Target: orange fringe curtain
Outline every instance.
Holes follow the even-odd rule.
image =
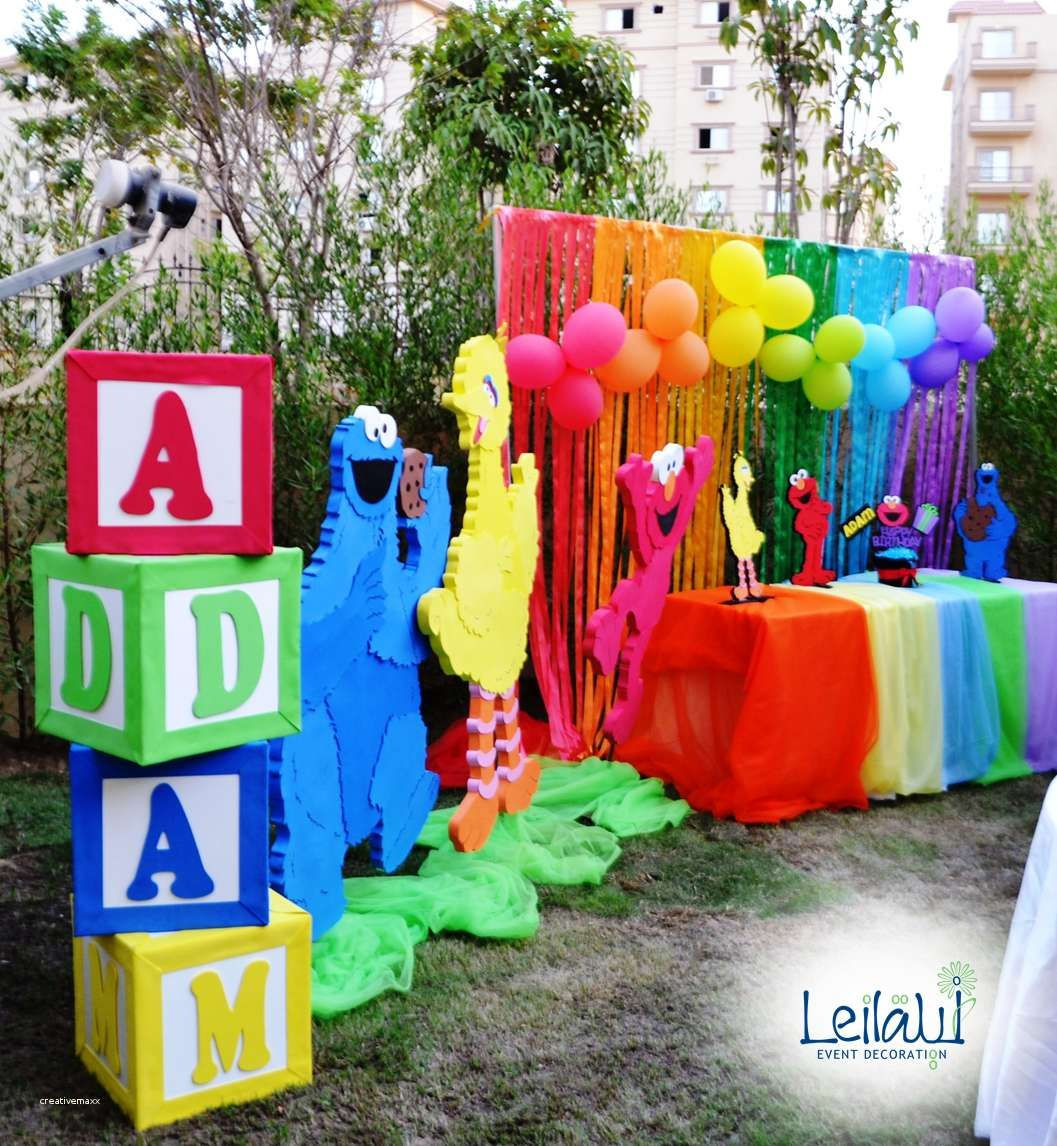
[[[546,392],[514,391],[514,451],[533,451],[544,478],[540,486],[545,542],[531,602],[530,647],[555,746],[567,759],[602,749],[601,721],[611,696],[612,682],[597,678],[581,653],[584,624],[627,571],[628,556],[615,481],[616,470],[632,451],[647,456],[670,440],[690,444],[704,432],[716,442],[716,465],[674,564],[673,589],[703,588],[724,580],[725,534],[719,523],[718,486],[728,480],[730,456],[744,445],[749,424],[750,372],[716,366],[696,388],[672,388],[658,379],[633,395],[606,394],[602,417],[589,431],[573,434],[558,427],[546,416]],[[679,276],[693,285],[701,302],[697,333],[718,315],[720,301],[710,281],[709,264],[715,248],[731,237],[743,238],[763,249],[763,238],[674,228],[662,225],[505,208],[497,212],[501,236],[497,325],[506,324],[510,336],[532,331],[557,337],[567,315],[592,298],[622,307],[631,327],[639,326],[643,295],[657,280]]]

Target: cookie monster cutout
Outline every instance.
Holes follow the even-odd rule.
[[[347,848],[369,838],[373,863],[391,872],[406,858],[434,804],[440,781],[426,769],[426,730],[421,718],[418,666],[429,652],[415,622],[419,597],[441,582],[450,530],[450,504],[445,471],[418,450],[403,450],[393,418],[363,405],[337,426],[331,441],[331,490],[319,545],[302,577],[302,668],[303,728],[301,733],[271,743],[271,809],[277,832],[270,859],[273,887],[312,914],[314,940],[340,920],[345,904],[341,872]]]
[[[593,613],[586,626],[583,651],[599,674],[607,677],[617,670],[617,696],[605,719],[603,729],[618,745],[631,735],[643,694],[641,664],[652,632],[660,618],[670,582],[675,552],[688,527],[699,494],[713,468],[713,441],[703,434],[689,450],[673,442],[653,454],[649,462],[634,454],[617,470],[616,481],[625,510],[635,572],[618,583],[609,601]]]
[[[1017,517],[1003,500],[999,487],[1000,473],[994,463],[986,462],[976,470],[974,495],[957,503],[953,512],[956,528],[964,543],[965,563],[962,575],[983,580],[998,581],[1007,576],[1006,555],[1009,543],[1017,527]]]
[[[729,545],[737,561],[739,581],[731,592],[732,603],[738,604],[769,600],[758,580],[754,560],[765,539],[764,533],[757,528],[749,501],[749,493],[755,480],[751,466],[747,458],[740,451],[734,454],[732,472],[737,494],[732,494],[729,486],[721,486],[721,506],[722,518],[728,534]]]
[[[823,549],[829,530],[829,520],[833,507],[819,495],[817,481],[804,468],[789,476],[788,502],[795,512],[794,529],[803,539],[805,551],[801,570],[792,575],[792,583],[799,586],[827,586],[836,579],[836,572],[822,568]]]

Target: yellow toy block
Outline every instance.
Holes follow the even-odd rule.
[[[211,1108],[254,1100],[287,1087],[311,1083],[311,1030],[310,997],[311,916],[272,890],[269,925],[162,933],[129,933],[74,939],[76,1051],[86,1066],[140,1130],[185,1118]]]

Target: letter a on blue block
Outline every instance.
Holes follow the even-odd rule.
[[[126,893],[131,901],[145,901],[155,899],[160,891],[154,877],[159,872],[172,872],[171,895],[183,899],[200,899],[209,895],[216,886],[203,866],[196,840],[180,800],[170,782],[159,781],[150,793],[150,818],[147,833],[136,874]]]
[[[268,745],[262,741],[146,769],[76,744],[70,750],[74,875],[74,933],[87,935],[260,925],[268,923]]]

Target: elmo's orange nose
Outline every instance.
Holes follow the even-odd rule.
[[[664,486],[665,497],[669,502],[674,495],[677,481],[677,476],[673,474],[668,477],[668,478]]]

